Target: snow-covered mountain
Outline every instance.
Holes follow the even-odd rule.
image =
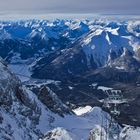
[[[10,58],[16,54],[14,53],[20,53],[22,59],[26,59],[30,57],[41,55],[49,51],[53,51],[58,49],[61,48],[65,48],[71,41],[80,36],[84,33],[89,31],[89,28],[86,21],[82,21],[64,20],[57,20],[53,21],[43,20],[30,20],[28,21],[7,22],[1,22],[0,25],[0,32],[1,30],[0,37],[0,50],[1,54],[0,54],[3,58],[7,57],[7,54]]]
[[[22,59],[24,59],[35,56],[42,55],[47,52],[56,50],[61,49],[65,49],[68,47],[70,47],[72,42],[76,42],[82,47],[84,52],[86,55],[88,63],[93,55],[96,66],[100,66],[106,64],[110,52],[114,53],[120,56],[123,52],[123,48],[136,52],[139,57],[139,21],[130,22],[132,21],[122,22],[101,21],[99,20],[56,20],[52,21],[42,20],[30,20],[28,21],[6,22],[0,22],[0,28],[1,32],[0,37],[1,43],[0,41],[1,57],[9,59],[17,53],[20,53]],[[75,41],[79,38],[80,37],[79,41]]]
[[[0,139],[3,140],[7,139],[22,140],[31,140],[31,139],[35,140],[42,136],[45,132],[49,131],[49,130],[59,126],[66,128],[64,129],[69,129],[70,133],[76,133],[79,140],[81,135],[75,132],[78,131],[82,131],[81,132],[84,130],[80,130],[81,125],[85,130],[85,134],[84,137],[88,137],[88,129],[89,129],[95,126],[91,125],[88,121],[91,119],[87,118],[87,119],[83,117],[78,117],[72,113],[70,114],[69,112],[66,116],[66,109],[61,113],[65,116],[62,117],[57,114],[54,113],[57,113],[53,110],[53,106],[51,106],[53,111],[53,112],[49,110],[47,106],[50,106],[50,104],[54,104],[55,106],[55,102],[58,104],[57,109],[61,110],[61,107],[63,103],[50,91],[49,91],[52,96],[53,100],[50,100],[48,103],[44,104],[44,102],[32,92],[28,89],[26,87],[22,87],[20,81],[14,74],[10,72],[6,65],[1,62],[0,63],[0,86],[1,84],[0,93],[0,101],[1,105],[0,112],[1,116],[0,117],[0,124],[1,122],[0,129]],[[77,122],[77,126],[74,126],[75,121]],[[77,129],[72,131],[75,131],[71,132],[73,128]],[[67,107],[63,105],[63,108],[67,108]],[[45,97],[42,98],[45,99]],[[44,95],[39,95],[42,96]]]
[[[0,139],[27,140],[35,140],[39,139],[44,140],[88,140],[86,139],[96,140],[100,139],[102,132],[102,140],[112,140],[113,138],[107,132],[106,128],[109,124],[111,117],[108,113],[112,114],[111,111],[104,107],[102,101],[107,98],[110,93],[119,93],[124,97],[126,102],[118,107],[120,112],[119,116],[113,118],[118,122],[120,137],[121,140],[136,140],[140,134],[139,128],[140,124],[140,112],[139,110],[140,88],[140,20],[126,21],[95,20],[97,19],[83,20],[68,20],[37,20],[0,22],[0,56],[6,60],[0,59],[0,126]]]
[[[1,105],[0,112],[0,139],[3,140],[7,139],[20,140],[35,140],[39,139],[44,140],[49,140],[53,139],[58,140],[75,140],[88,139],[92,134],[96,134],[93,129],[104,127],[107,125],[109,126],[109,120],[111,119],[110,115],[102,110],[101,108],[97,107],[92,108],[92,107],[79,108],[72,111],[65,111],[69,108],[61,102],[55,94],[50,91],[48,91],[52,99],[51,101],[47,95],[48,101],[44,104],[45,97],[41,94],[37,95],[31,91],[31,87],[22,86],[20,81],[14,74],[10,72],[7,66],[2,62],[0,62],[0,80],[1,90],[0,95],[1,93],[0,100]],[[104,130],[104,140],[106,136],[106,130]],[[54,109],[56,105],[59,112]],[[54,104],[54,107],[49,105]],[[42,100],[40,97],[38,96],[42,96]],[[81,113],[77,116],[76,114]],[[93,133],[90,132],[92,129]],[[62,111],[61,114],[58,113]],[[60,109],[65,108],[64,110]],[[108,123],[106,122],[108,119]],[[121,132],[121,126],[120,129]]]
[[[40,78],[51,78],[51,75],[58,76],[57,72],[58,73],[60,73],[59,76],[62,74],[62,75],[83,74],[84,72],[102,67],[108,67],[106,66],[113,68],[126,70],[139,71],[140,62],[139,50],[140,52],[140,41],[139,37],[135,34],[135,32],[139,33],[139,30],[134,31],[134,33],[132,33],[133,27],[130,26],[131,23],[116,23],[115,25],[112,23],[107,23],[103,26],[99,25],[94,25],[86,34],[86,32],[80,37],[75,39],[75,41],[68,46],[68,44],[65,48],[55,52],[48,55],[42,59],[41,58],[33,68],[34,72],[33,76],[37,76]],[[52,71],[49,71],[49,70],[51,66]],[[128,61],[125,60],[128,59]],[[46,62],[43,61],[45,60]]]
[[[0,67],[1,75],[0,73],[1,94],[0,99],[1,103],[0,114],[1,114],[0,119],[1,126],[0,127],[1,132],[0,133],[0,139],[3,140],[7,139],[22,140],[32,140],[30,139],[36,140],[39,138],[45,140],[49,140],[54,139],[59,140],[76,140],[87,139],[93,135],[96,139],[100,138],[99,134],[101,125],[106,126],[106,116],[108,119],[108,126],[109,124],[110,117],[106,112],[102,112],[101,108],[97,107],[90,107],[80,108],[73,111],[80,115],[77,116],[73,114],[66,114],[62,117],[49,110],[47,107],[51,102],[45,105],[35,94],[25,87],[22,87],[19,79],[12,73],[7,68],[6,64],[1,60]],[[106,131],[104,130],[105,135],[101,138],[106,139]],[[58,98],[54,97],[54,103],[56,99],[58,103]],[[93,133],[88,134],[91,129]],[[99,133],[94,130],[98,129]],[[122,132],[123,137],[124,132]],[[102,122],[103,117],[104,121]]]

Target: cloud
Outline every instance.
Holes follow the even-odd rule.
[[[26,12],[30,12],[35,13],[39,12],[58,13],[103,13],[117,13],[140,14],[140,7],[139,9],[140,4],[140,0],[0,0],[0,11],[3,12],[11,11]]]

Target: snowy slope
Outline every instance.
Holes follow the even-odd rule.
[[[97,126],[101,128],[102,116],[104,119],[103,126],[107,125],[106,124],[105,119],[107,116],[109,120],[110,119],[109,115],[103,112],[102,111],[100,108],[96,107],[92,109],[91,112],[88,113],[84,115],[78,116],[73,115],[69,116],[65,116],[65,118],[58,118],[51,124],[59,127],[58,130],[58,134],[60,133],[60,139],[61,140],[63,140],[63,134],[61,139],[61,133],[63,133],[63,129],[59,132],[60,129],[61,128],[64,128],[70,134],[69,139],[76,140],[85,140],[89,138],[89,134],[91,130],[97,127]],[[50,132],[47,133],[45,137],[49,139],[54,138],[57,136],[57,132],[55,137],[55,131],[56,131],[55,129],[51,131],[52,135],[49,135]],[[56,140],[59,140],[59,138],[57,139],[56,137]],[[66,133],[65,130],[64,133]],[[43,139],[45,140],[45,138]],[[104,137],[105,139],[105,136]]]
[[[64,135],[62,135],[62,140],[66,138],[71,136],[72,135],[73,140],[78,140],[85,139],[85,140],[89,137],[89,133],[96,125],[100,125],[101,123],[101,116],[105,117],[107,115],[109,119],[109,115],[101,110],[100,108],[96,107],[97,108],[92,108],[88,113],[81,116],[78,116],[74,114],[66,114],[64,111],[64,117],[62,117],[55,113],[49,110],[46,105],[44,105],[32,91],[28,90],[25,86],[21,86],[20,82],[17,77],[9,71],[7,67],[4,64],[0,63],[0,72],[1,70],[0,77],[1,93],[0,100],[1,104],[0,113],[1,114],[0,119],[0,123],[1,123],[0,127],[1,131],[0,134],[0,138],[3,140],[7,138],[11,138],[14,140],[35,140],[40,137],[48,131],[55,129],[51,132],[55,133],[55,131],[57,131],[59,136],[63,131]],[[52,96],[57,102],[60,102],[58,98],[54,96],[54,92]],[[60,129],[56,127],[60,127],[66,129],[67,131]],[[62,103],[59,103],[60,107]],[[60,138],[56,139],[59,140]],[[52,94],[51,91],[50,94]],[[70,132],[70,136],[69,135]]]
[[[140,49],[139,48],[139,46],[132,46],[136,43],[140,41],[139,40],[135,40],[135,42],[133,42],[133,37],[130,36],[130,33],[126,34],[125,34],[122,36],[119,32],[119,27],[114,29],[114,28],[109,27],[105,27],[97,26],[98,27],[94,27],[91,32],[87,35],[83,37],[81,44],[85,53],[87,57],[87,61],[90,62],[91,56],[93,57],[94,61],[97,65],[98,66],[102,66],[107,65],[108,61],[109,61],[109,57],[112,52],[117,56],[115,57],[120,57],[121,53],[122,55],[125,49],[130,51],[130,52],[134,53],[136,57],[136,50]]]
[[[23,91],[20,82],[17,77],[8,70],[7,66],[0,62],[0,92],[0,100],[1,104],[0,113],[1,123],[0,127],[1,131],[0,135],[0,139],[2,139],[2,140],[10,138],[11,139],[22,139],[24,138],[28,140],[29,139],[36,139],[37,137],[37,135],[31,130],[30,126],[33,120],[31,119],[34,115],[32,114],[36,112],[36,118],[38,113],[35,103],[34,105],[33,102],[30,102],[29,103],[27,94],[24,92]],[[34,109],[32,108],[33,106],[34,108]]]
[[[121,140],[139,140],[140,138],[140,128],[139,127],[135,127],[127,126],[126,127],[125,126],[120,134],[120,136]]]

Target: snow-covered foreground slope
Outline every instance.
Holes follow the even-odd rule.
[[[23,91],[21,84],[17,77],[8,70],[7,66],[0,62],[0,105],[1,103],[0,112],[1,124],[0,127],[0,139],[4,140],[7,139],[24,139],[22,138],[28,139],[32,138],[36,139],[37,137],[38,136],[34,133],[32,128],[30,128],[30,125],[33,124],[33,120],[39,118],[38,117],[38,115],[39,111],[36,105],[32,102],[28,100],[28,96],[26,92]],[[35,116],[33,115],[36,114]]]
[[[56,131],[55,128],[60,127],[65,129],[68,131],[63,130],[65,134],[66,135],[62,136],[63,139],[67,138],[67,132],[71,134],[73,140],[80,140],[84,139],[86,140],[89,136],[89,132],[97,125],[101,125],[102,114],[104,118],[106,115],[109,119],[110,117],[107,113],[103,112],[100,108],[96,107],[91,109],[88,113],[81,116],[77,116],[77,115],[71,113],[69,114],[64,113],[64,117],[62,117],[55,113],[49,110],[38,98],[33,92],[29,90],[24,86],[23,87],[17,77],[8,70],[7,66],[0,62],[0,84],[1,86],[0,91],[1,89],[0,95],[1,93],[0,100],[1,105],[0,112],[0,124],[1,122],[0,129],[0,139],[3,140],[10,138],[8,139],[19,140],[31,140],[31,139],[35,140],[43,136],[46,132],[51,130],[54,129],[53,132]],[[55,100],[59,100],[54,95],[55,99]]]
[[[64,134],[68,135],[68,140],[87,140],[90,136],[90,131],[94,129],[98,128],[101,133],[101,128],[102,118],[103,116],[104,120],[102,125],[102,129],[105,131],[104,129],[103,126],[107,125],[106,124],[106,117],[107,117],[109,121],[110,117],[110,116],[101,110],[100,108],[96,107],[92,109],[90,109],[92,110],[88,113],[81,116],[72,115],[68,116],[65,116],[65,118],[58,118],[51,124],[57,127],[61,127],[60,128],[55,129],[45,134],[47,135],[44,136],[44,140],[50,140],[54,138],[56,140],[65,140],[64,137],[66,138]],[[106,135],[106,131],[104,137],[105,140]],[[109,123],[108,124],[109,126]],[[66,130],[63,130],[64,129]]]
[[[110,117],[107,113],[103,112],[100,108],[96,107],[92,108],[89,112],[89,106],[87,107],[76,108],[79,110],[77,118],[76,116],[66,117],[66,123],[65,121],[59,125],[57,124],[58,127],[47,132],[40,140],[82,140],[88,140],[86,139],[95,140],[101,140],[99,139],[106,140],[113,140],[117,139],[115,135],[114,134],[114,139],[111,135],[116,131],[112,129],[111,131],[111,128],[107,134],[107,126],[109,129],[110,121]],[[139,140],[140,136],[140,128],[128,126],[125,126],[122,130],[120,126],[120,130],[119,139],[122,140]],[[85,113],[86,108],[88,113]],[[80,111],[81,115],[79,117],[79,113]],[[104,122],[101,124],[102,120]],[[106,121],[108,121],[107,125],[106,122]],[[58,123],[57,120],[56,123]],[[101,135],[102,132],[102,137]],[[83,116],[82,114],[83,112]]]
[[[56,140],[68,140],[63,138],[66,138],[68,134],[72,140],[87,140],[89,136],[90,130],[97,127],[97,126],[101,126],[101,123],[104,127],[106,124],[106,118],[108,118],[108,121],[110,120],[110,116],[107,113],[103,112],[101,108],[97,107],[92,108],[89,112],[83,115],[79,116],[73,114],[69,115],[64,115],[64,117],[60,117],[60,116],[48,110],[46,110],[46,108],[41,102],[36,99],[36,96],[33,95],[31,98],[36,101],[39,106],[41,109],[42,114],[40,116],[39,124],[36,126],[41,132],[45,134],[48,131],[52,130],[51,132],[55,134],[49,135],[50,132],[49,132],[43,137],[47,137],[46,140],[48,137],[48,140],[52,138],[56,138]],[[102,119],[104,120],[102,123]],[[107,125],[109,125],[109,123],[109,121],[108,123]],[[59,129],[56,127],[60,127]],[[83,110],[82,108],[81,113]],[[58,137],[57,135],[58,132]],[[61,137],[62,135],[62,139]],[[63,130],[64,129],[66,130]]]

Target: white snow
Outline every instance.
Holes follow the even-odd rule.
[[[138,37],[140,37],[140,21],[138,20],[134,21],[129,21],[128,24],[127,28],[130,33],[132,33]]]
[[[14,73],[16,74],[14,75],[17,75],[22,82],[28,81],[30,79],[31,75],[30,71],[29,70],[29,65],[25,64],[10,64],[8,65],[10,70]]]
[[[116,66],[116,69],[122,70],[125,69],[124,66],[119,66],[121,67]]]
[[[83,40],[84,45],[88,45],[92,40],[93,37],[95,36],[102,35],[100,34],[104,31],[103,30],[99,28],[100,29],[97,28],[96,30],[95,26],[92,30],[92,33],[88,35],[88,37]]]
[[[106,28],[105,30],[112,33],[114,35],[119,35],[118,33],[118,29],[120,28],[111,29],[113,28]]]
[[[99,84],[97,83],[93,83],[90,85],[88,85],[94,88]]]
[[[73,90],[74,87],[70,86],[67,87],[71,90]]]
[[[10,34],[4,30],[2,29],[0,29],[0,40],[11,39],[12,38]]]
[[[86,106],[84,107],[80,107],[73,110],[73,111],[76,115],[80,116],[91,111],[92,111],[92,107],[90,106]]]
[[[102,86],[98,86],[98,88],[97,89],[105,91],[110,90],[114,89],[113,88]]]
[[[140,140],[140,129],[138,126],[137,128],[129,126],[126,126],[126,128],[125,126],[120,134],[120,136],[121,140]]]
[[[107,33],[106,35],[106,39],[108,42],[110,46],[111,44],[111,42],[109,37]]]

